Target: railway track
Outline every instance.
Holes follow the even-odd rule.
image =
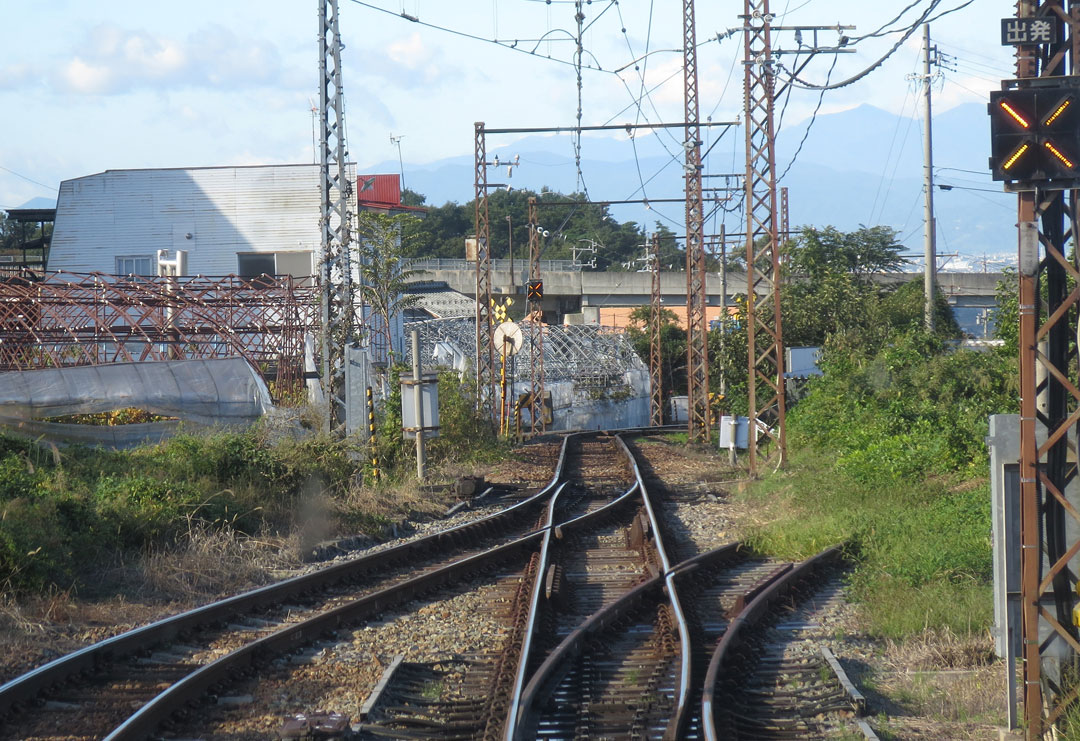
[[[353,724],[355,738],[759,738],[746,734],[778,725],[778,714],[714,714],[706,710],[768,694],[769,671],[780,677],[798,667],[752,636],[754,621],[782,599],[768,588],[785,575],[812,573],[812,569],[784,567],[747,556],[735,543],[674,565],[664,546],[665,527],[632,452],[619,437],[588,432],[564,438],[554,476],[546,486],[503,511],[468,524],[259,589],[131,631],[52,662],[0,686],[0,739],[132,739],[220,735],[196,717],[177,718],[178,712],[238,684],[288,686],[290,656],[300,649],[333,655],[335,645],[361,625],[420,610],[449,614],[463,598],[477,621],[499,626],[500,639],[475,650],[459,650],[451,637],[445,651],[421,661],[394,660]],[[349,717],[320,715],[295,717],[277,732],[299,738],[316,726],[349,730]],[[816,700],[807,692],[784,703],[759,703],[795,718]],[[758,657],[755,670],[741,669],[733,657]],[[758,677],[745,687],[732,678],[741,675]],[[797,595],[802,588],[785,586],[781,595]],[[713,649],[729,646],[718,660]],[[804,675],[821,669],[811,662]]]
[[[0,736],[12,739],[65,736],[84,738],[142,738],[160,724],[169,706],[182,707],[231,675],[268,656],[295,649],[346,622],[359,619],[509,559],[526,556],[538,535],[519,537],[534,528],[537,516],[560,486],[567,444],[564,440],[553,478],[543,489],[496,514],[442,532],[213,603],[110,638],[39,667],[0,686],[0,715],[4,720]]]

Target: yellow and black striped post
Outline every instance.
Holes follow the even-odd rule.
[[[371,462],[373,470],[374,479],[377,483],[380,478],[379,462],[376,443],[376,437],[375,414],[372,389],[369,385],[366,389],[366,402],[368,415],[369,429],[369,441],[371,452]]]

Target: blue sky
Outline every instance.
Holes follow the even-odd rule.
[[[188,0],[178,3],[113,0],[54,0],[37,4],[4,0],[5,35],[0,54],[0,208],[17,206],[36,196],[51,196],[61,180],[115,168],[306,162],[312,159],[311,99],[317,99],[317,0]],[[577,106],[575,70],[545,57],[571,60],[574,2],[534,0],[367,0],[389,14],[350,0],[340,0],[349,147],[360,167],[398,158],[390,135],[400,136],[404,161],[419,163],[472,152],[472,122],[483,120],[491,127],[574,125]],[[681,3],[677,0],[593,0],[584,6],[586,60],[605,71],[583,71],[583,122],[587,124],[682,120],[681,54],[666,51],[681,48]],[[1011,53],[999,45],[999,19],[1014,13],[1012,1],[977,0],[932,25],[934,40],[958,61],[935,93],[935,111],[981,99],[1011,72]],[[697,6],[701,114],[721,121],[738,118],[742,104],[741,36],[716,41],[717,34],[739,24],[740,1],[713,0]],[[861,81],[825,94],[820,109],[830,113],[866,103],[899,112],[912,83],[904,77],[918,68],[921,34],[915,33],[891,59]],[[773,0],[771,9],[783,24],[856,24],[851,36],[870,32],[897,15],[909,2],[850,0]],[[893,35],[858,43],[857,53],[840,56],[831,75],[834,82],[869,66],[899,38]],[[819,95],[799,90],[791,95],[785,120],[794,123],[812,113]],[[402,13],[434,25],[517,44],[517,51],[406,21]],[[832,58],[812,60],[801,77],[824,82]],[[924,0],[902,18],[906,26],[930,0]],[[791,34],[777,34],[778,46],[794,47]],[[961,5],[963,0],[942,0],[938,12]],[[638,110],[642,78],[651,92]],[[837,32],[823,32],[821,42],[834,44]],[[648,50],[647,60],[631,63]]]

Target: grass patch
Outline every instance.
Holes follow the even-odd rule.
[[[914,487],[900,482],[871,488],[834,468],[835,458],[806,448],[794,453],[788,469],[750,488],[746,498],[756,506],[758,520],[749,527],[746,540],[757,550],[787,559],[804,559],[835,543],[845,542],[857,564],[850,581],[853,595],[859,600],[870,631],[880,636],[901,637],[929,628],[948,628],[959,633],[984,630],[993,616],[990,601],[991,556],[988,483],[972,487],[951,487],[942,479],[924,481]]]
[[[850,579],[851,593],[859,601],[868,629],[876,635],[896,638],[942,628],[963,636],[984,631],[992,619],[990,498],[984,442],[988,413],[1014,411],[1009,359],[965,351],[951,351],[923,335],[909,334],[867,356],[835,351],[825,363],[826,376],[811,383],[809,394],[789,414],[789,467],[752,485],[744,496],[753,506],[755,519],[747,529],[747,540],[759,551],[789,559],[803,559],[834,543],[845,542],[856,565]]]
[[[137,554],[194,540],[193,533],[205,540],[215,533],[250,537],[273,531],[287,531],[296,524],[312,491],[344,491],[355,468],[344,445],[320,438],[269,442],[257,428],[243,433],[221,433],[205,436],[183,435],[161,444],[122,452],[76,447],[59,452],[18,438],[0,436],[0,581],[9,589],[36,591],[57,585],[64,587],[79,583],[87,566],[115,561],[122,554]]]
[[[63,449],[0,433],[0,587],[22,595],[100,585],[99,573],[118,564],[141,564],[143,579],[151,590],[179,595],[214,592],[228,583],[257,582],[267,546],[304,553],[313,544],[334,536],[364,534],[380,539],[390,536],[393,524],[404,517],[424,517],[442,509],[446,504],[417,490],[410,447],[401,442],[400,399],[396,394],[380,406],[379,454],[382,477],[377,484],[371,475],[371,449],[356,448],[356,441],[337,441],[324,436],[298,437],[261,425],[239,433],[182,434],[160,444],[120,452],[76,446]],[[497,458],[509,445],[496,439],[487,420],[475,414],[475,400],[455,373],[440,376],[441,435],[427,447],[432,470]],[[240,559],[253,568],[233,564]]]

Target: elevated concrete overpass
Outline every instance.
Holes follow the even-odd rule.
[[[547,321],[560,324],[568,314],[588,313],[587,308],[635,307],[649,303],[651,294],[651,274],[647,272],[618,272],[575,269],[570,261],[542,261],[541,274],[544,285],[544,310]],[[973,333],[965,314],[994,308],[997,283],[1004,277],[1001,273],[946,273],[939,274],[939,289],[957,312],[960,324]],[[475,263],[457,259],[429,259],[416,263],[419,279],[445,282],[454,290],[470,296],[475,295]],[[493,260],[492,287],[493,293],[524,298],[524,288],[527,278],[527,263],[516,261],[512,272],[509,260]],[[686,276],[684,272],[661,272],[662,303],[672,306],[686,306]],[[719,273],[709,272],[706,278],[706,307],[722,307]],[[728,304],[738,295],[746,293],[747,279],[744,272],[728,272],[727,279]],[[897,284],[921,278],[921,273],[891,273],[876,276],[876,280],[885,284]]]

